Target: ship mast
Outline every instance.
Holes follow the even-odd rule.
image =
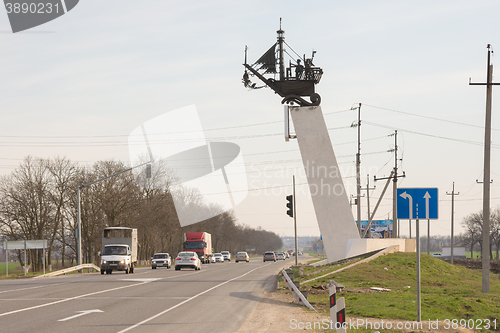
[[[285,77],[284,60],[284,51],[283,47],[284,39],[284,32],[281,28],[281,17],[280,19],[280,29],[277,31],[278,37],[277,36],[278,41],[279,61],[279,67],[280,67],[279,72],[280,78],[279,76],[280,81],[283,81]]]

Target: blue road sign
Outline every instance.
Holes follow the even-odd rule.
[[[397,188],[397,219],[438,219],[438,188]]]

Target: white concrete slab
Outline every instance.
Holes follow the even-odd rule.
[[[382,249],[387,248],[394,245],[399,247],[399,252],[415,252],[415,239],[388,238],[376,239],[364,239],[359,238],[355,239],[349,239],[348,244],[346,256],[348,258]]]
[[[322,237],[328,262],[333,262],[346,258],[349,240],[360,238],[358,233],[335,154],[320,106],[314,107],[290,107],[290,112],[293,122],[311,194],[316,216]]]

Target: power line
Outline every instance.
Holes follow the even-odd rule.
[[[464,143],[476,145],[483,146],[483,143],[481,142],[474,141],[447,137],[419,132],[410,130],[398,128],[398,131],[401,131],[414,134],[425,136],[442,139],[447,140]],[[394,126],[390,126],[368,121],[364,121],[364,123],[369,125],[390,129],[394,129]],[[496,148],[500,148],[500,145],[493,145],[492,143],[492,147]]]
[[[471,127],[483,129],[485,128],[482,126],[465,123],[460,122],[451,120],[444,119],[428,116],[411,113],[392,109],[381,107],[365,104],[363,104],[363,105],[375,108],[393,112],[412,116],[417,117],[429,119],[443,122],[456,124]],[[500,131],[499,129],[491,129],[495,131]]]

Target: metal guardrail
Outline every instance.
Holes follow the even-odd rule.
[[[281,273],[281,275],[287,286],[295,298],[298,302],[300,304],[308,308],[308,309],[316,311],[300,291],[297,287],[291,280],[285,270],[284,268]]]
[[[85,269],[92,269],[96,271],[100,271],[100,267],[99,267],[94,264],[83,264],[79,265],[48,273],[41,275],[36,276],[33,278],[48,277],[49,277],[61,275],[71,272],[80,270]]]

